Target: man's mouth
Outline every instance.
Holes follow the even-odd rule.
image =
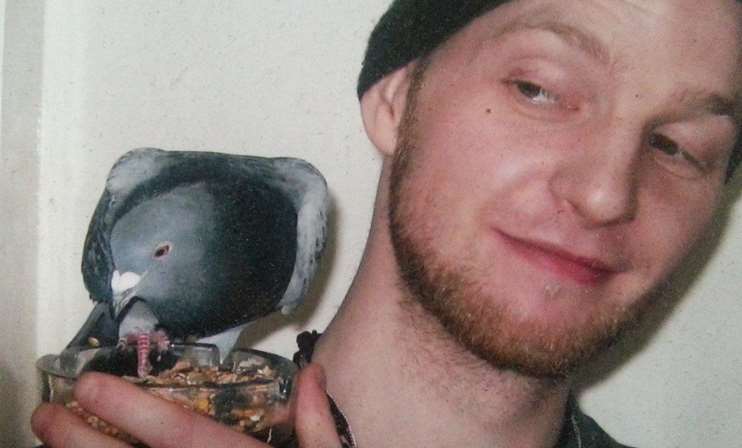
[[[561,278],[568,279],[585,286],[593,286],[603,282],[622,270],[619,264],[606,262],[596,257],[589,257],[578,255],[558,246],[549,243],[516,238],[502,232],[496,231],[506,245],[528,262]]]

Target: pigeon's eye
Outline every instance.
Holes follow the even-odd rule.
[[[154,252],[153,256],[155,259],[159,259],[164,257],[168,255],[171,251],[172,247],[171,243],[167,242],[168,243],[162,243],[157,246]]]

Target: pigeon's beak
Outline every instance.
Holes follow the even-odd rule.
[[[143,277],[133,272],[126,272],[120,275],[119,271],[114,271],[111,282],[111,286],[113,294],[113,301],[114,319],[118,320],[121,313],[125,310],[132,299],[136,297],[137,287]]]
[[[127,291],[127,294],[120,296],[114,296],[113,305],[114,316],[114,320],[118,320],[121,314],[128,306],[131,301],[136,298],[135,290],[134,289]]]

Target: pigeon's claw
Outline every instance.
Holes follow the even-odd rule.
[[[164,330],[160,329],[152,333],[151,337],[151,341],[154,343],[159,356],[170,349],[171,342],[169,337]]]
[[[129,346],[128,342],[127,337],[120,337],[116,345],[116,349],[119,351],[123,351],[124,350]]]
[[[116,347],[121,351],[125,350],[131,346],[136,346],[137,362],[137,375],[141,378],[146,377],[153,369],[149,359],[150,353],[154,350],[158,355],[158,361],[161,361],[161,355],[169,350],[171,341],[166,332],[162,330],[158,330],[153,332],[145,331],[137,331],[127,334],[120,338]]]

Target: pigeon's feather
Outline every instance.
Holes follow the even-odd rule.
[[[115,163],[110,172],[106,184],[106,190],[110,192],[115,196],[119,198],[126,198],[136,189],[147,184],[158,177],[160,173],[177,160],[169,152],[154,148],[139,148],[128,152],[124,155]]]
[[[93,301],[109,301],[113,298],[110,283],[114,269],[109,237],[116,219],[122,215],[126,210],[123,206],[132,206],[127,200],[136,188],[147,184],[148,180],[156,177],[167,161],[167,157],[161,157],[168,152],[152,148],[143,148],[129,151],[115,163],[108,176],[105,189],[97,205],[89,226],[83,250],[82,274],[85,285]]]
[[[105,217],[110,207],[112,198],[110,192],[106,190],[99,201],[89,225],[84,245],[82,268],[83,280],[92,300],[99,302],[110,302],[112,295],[110,283],[113,267],[113,261],[109,241],[107,236],[110,232],[110,224],[107,224]]]
[[[297,211],[297,233],[298,247],[294,271],[290,282],[281,300],[278,305],[283,313],[287,314],[295,309],[304,297],[308,290],[310,281],[316,272],[320,256],[324,249],[327,233],[326,225],[329,205],[329,198],[325,181],[319,172],[312,166],[300,160],[286,158],[274,159],[278,173],[282,175],[276,179],[276,183],[280,188],[292,192],[291,197]]]

